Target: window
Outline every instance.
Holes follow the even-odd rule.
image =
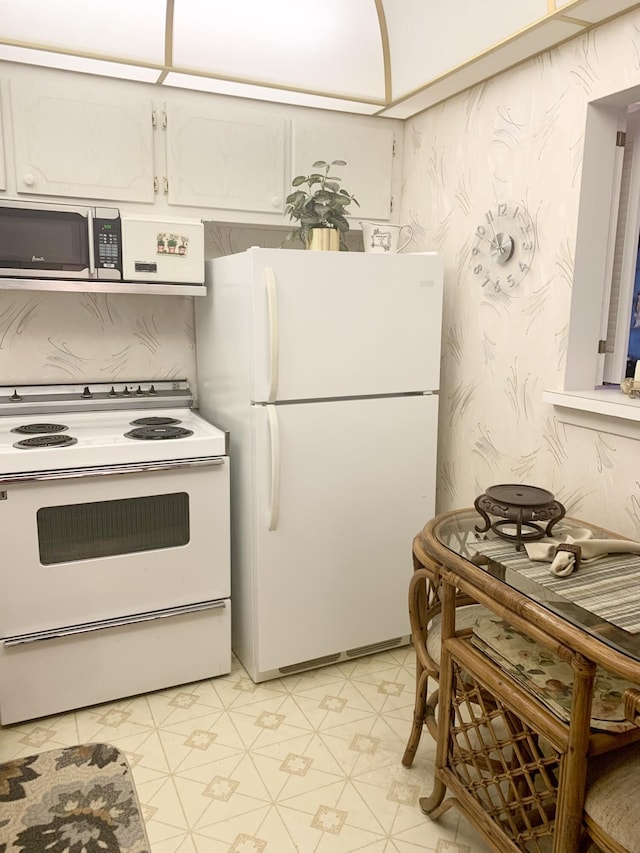
[[[634,293],[637,289],[636,282],[640,225],[640,119],[639,104],[634,104],[628,109],[623,150],[618,156],[621,161],[619,180],[614,188],[614,199],[617,191],[618,205],[615,234],[611,251],[613,257],[604,344],[603,382],[617,384],[627,375],[633,375],[636,361],[640,354],[640,311],[638,315],[638,326],[634,327]],[[637,353],[630,359],[630,348]]]
[[[640,438],[640,401],[620,392],[619,383],[626,376],[640,226],[640,86],[589,102],[587,110],[574,271],[574,282],[569,323],[564,390],[544,392],[543,400],[556,405],[560,420],[599,430]]]

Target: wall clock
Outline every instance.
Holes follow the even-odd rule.
[[[493,294],[507,293],[517,287],[530,269],[535,252],[536,241],[535,228],[531,215],[521,203],[506,201],[497,203],[486,211],[482,220],[475,229],[468,267],[477,282],[486,292]]]

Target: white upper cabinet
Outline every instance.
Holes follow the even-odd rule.
[[[172,103],[167,106],[166,140],[167,152],[167,195],[170,204],[241,211],[283,214],[288,181],[288,167],[290,122],[279,115],[270,115],[260,105],[253,108],[239,107],[215,98],[200,98],[198,103]]]
[[[314,113],[294,120],[292,177],[313,173],[312,164],[316,161],[344,160],[348,164],[343,167],[336,167],[331,171],[342,179],[340,185],[356,198],[360,206],[352,204],[348,210],[348,215],[355,220],[362,218],[378,220],[389,220],[391,213],[394,137],[392,123],[387,120],[348,117]]]
[[[282,227],[291,224],[284,211],[294,176],[310,173],[315,160],[344,160],[348,164],[335,170],[345,189],[356,197],[361,207],[352,204],[347,212],[355,230],[359,219],[390,220],[392,194],[399,194],[401,165],[399,156],[394,156],[394,138],[402,140],[401,121],[235,99],[219,95],[90,76],[0,62],[0,121],[4,119],[4,161],[0,131],[0,189],[12,198],[111,203],[126,212],[167,216],[183,215],[190,218]]]
[[[140,202],[154,202],[154,173],[152,107],[149,95],[125,84],[109,83],[68,75],[64,80],[25,76],[10,78],[11,108],[14,153],[15,185],[18,194]]]

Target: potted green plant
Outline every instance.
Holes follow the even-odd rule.
[[[341,178],[330,173],[331,167],[347,165],[344,160],[335,160],[328,162],[320,160],[313,163],[312,168],[324,171],[295,177],[291,185],[296,188],[286,199],[286,212],[291,220],[299,222],[298,227],[291,233],[290,238],[297,238],[308,248],[315,248],[314,243],[319,242],[322,248],[349,250],[343,238],[350,228],[345,215],[347,208],[352,202],[359,206],[357,199],[340,185]],[[320,241],[316,240],[315,229],[322,229],[324,233],[320,233]]]

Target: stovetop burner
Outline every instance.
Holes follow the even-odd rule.
[[[17,427],[11,430],[12,433],[25,434],[51,434],[63,432],[68,430],[68,426],[59,424],[49,423],[29,423]]]
[[[175,439],[184,438],[193,435],[192,431],[178,426],[168,425],[166,426],[141,426],[123,434],[128,438],[143,440],[154,440]]]
[[[181,421],[175,418],[169,417],[164,417],[151,416],[147,417],[142,417],[132,421],[130,423],[135,426],[158,426],[177,425],[181,423]]]
[[[203,418],[193,407],[194,399],[186,379],[133,382],[7,386],[0,385],[0,493],[3,487],[2,483],[15,476],[20,480],[42,472],[132,466],[224,456],[228,451],[226,434]],[[37,448],[39,452],[23,453]]]
[[[34,436],[34,437],[22,440],[13,444],[13,447],[21,449],[30,449],[48,447],[64,447],[73,445],[77,443],[77,439],[71,436],[57,433],[55,434],[43,434]]]

